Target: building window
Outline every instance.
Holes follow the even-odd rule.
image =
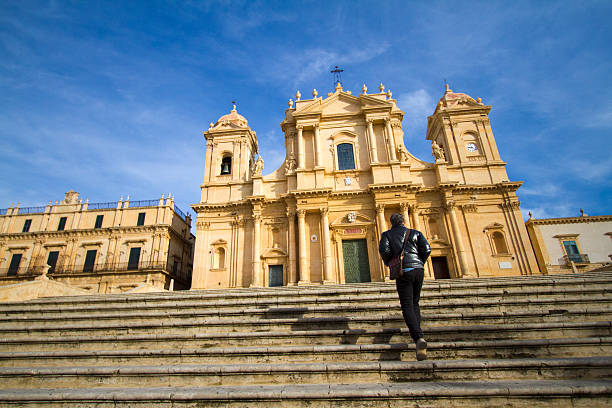
[[[59,231],[63,231],[65,228],[66,223],[67,219],[67,217],[61,217],[59,221],[58,228],[57,230]]]
[[[569,241],[563,241],[564,248],[568,258],[571,261],[579,263],[583,261],[580,252],[578,248],[577,242],[572,240],[567,240]]]
[[[223,175],[231,174],[232,158],[231,156],[226,156],[222,158],[221,166],[221,170],[220,174]]]
[[[9,268],[7,274],[7,276],[16,276],[18,272],[20,263],[22,258],[22,254],[13,254],[11,260]]]
[[[29,232],[31,226],[32,220],[33,219],[26,219],[23,227],[22,232]]]
[[[92,272],[94,269],[95,262],[97,253],[97,250],[87,250],[84,265],[83,272]]]
[[[138,269],[139,261],[140,257],[141,249],[140,247],[134,247],[130,249],[130,251],[127,270],[134,270]]]
[[[353,145],[349,143],[342,143],[337,146],[338,166],[339,170],[348,170],[355,169],[355,163],[354,158]]]
[[[50,266],[49,273],[53,273],[55,269],[59,255],[59,251],[50,251],[48,255],[47,264],[48,265]]]
[[[223,247],[219,247],[214,250],[214,256],[213,265],[214,269],[224,269],[225,267],[225,250]]]
[[[97,229],[102,227],[103,219],[104,216],[102,215],[97,215],[94,228]]]
[[[492,233],[492,239],[494,246],[496,254],[508,254],[509,252],[505,240],[503,233],[499,231],[496,231]]]
[[[145,221],[145,217],[146,213],[143,212],[138,214],[137,226],[143,226]]]

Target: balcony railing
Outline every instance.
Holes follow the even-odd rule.
[[[107,272],[149,271],[158,270],[167,271],[173,278],[187,283],[191,281],[191,269],[180,269],[173,272],[170,268],[168,268],[166,262],[160,262],[140,261],[138,264],[126,262],[110,264],[96,264],[84,266],[84,264],[68,265],[59,265],[49,269],[48,273],[51,277],[86,273],[87,274],[99,274]],[[24,277],[41,275],[43,273],[45,266],[40,265],[33,267],[29,266],[16,268],[0,268],[0,277]]]
[[[46,207],[44,206],[40,206],[36,207],[27,207],[19,208],[18,210],[18,214],[25,214],[44,213],[46,209]]]
[[[140,200],[138,201],[131,201],[129,202],[129,206],[130,208],[139,207],[145,207],[158,206],[160,200]]]
[[[114,209],[117,208],[118,202],[106,202],[102,203],[89,203],[88,206],[88,210],[110,209]]]
[[[566,265],[571,265],[571,262],[574,262],[576,264],[586,264],[591,263],[587,254],[572,254],[570,255],[564,255],[564,259],[566,263]]]
[[[33,276],[42,274],[44,267],[40,266],[35,267],[31,267],[25,266],[26,267],[10,268],[0,268],[0,276],[5,277],[18,276],[16,277],[25,276]]]
[[[184,220],[186,220],[186,215],[175,203],[174,208],[175,212]]]

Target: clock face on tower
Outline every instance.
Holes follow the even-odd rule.
[[[470,152],[476,152],[478,149],[475,143],[469,143],[466,145],[466,149]]]

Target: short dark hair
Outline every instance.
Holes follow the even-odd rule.
[[[391,215],[390,219],[392,226],[393,227],[394,227],[405,224],[404,223],[404,219],[403,215],[398,213],[395,213]]]

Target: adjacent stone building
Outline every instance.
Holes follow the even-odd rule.
[[[97,293],[121,293],[146,283],[152,288],[167,289],[189,289],[191,282],[194,237],[190,231],[192,218],[176,207],[173,197],[142,201],[123,200],[107,203],[82,203],[77,192],[69,191],[62,202],[41,207],[18,208],[19,206],[0,210],[0,285],[29,281],[45,273],[56,281]]]
[[[322,98],[314,90],[312,99],[302,99],[298,90],[295,102],[291,100],[281,125],[286,153],[283,166],[262,177],[263,159],[259,156],[257,136],[235,107],[204,132],[206,143],[205,171],[200,203],[191,206],[197,212],[193,289],[232,287],[295,285],[383,281],[387,272],[378,255],[378,242],[381,232],[387,229],[390,215],[395,212],[403,213],[408,225],[424,231],[432,246],[432,255],[426,266],[426,277],[430,279],[508,275],[527,275],[539,272],[522,218],[516,192],[522,183],[509,180],[488,119],[491,107],[463,93],[456,93],[447,88],[428,120],[427,139],[431,141],[435,163],[423,161],[411,155],[405,145],[401,123],[404,113],[381,83],[378,93],[369,94],[365,85],[358,96],[338,85],[334,92]]]
[[[581,215],[577,217],[536,219],[531,216],[525,223],[536,257],[541,272],[546,274],[580,272],[584,272],[608,265],[612,262],[612,215],[602,216],[588,216],[581,211]]]

